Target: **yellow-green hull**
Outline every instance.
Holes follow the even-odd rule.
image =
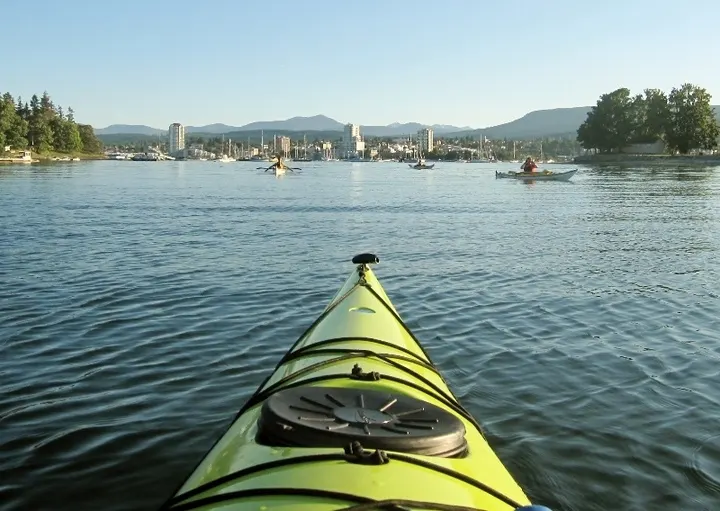
[[[366,502],[396,499],[436,503],[490,511],[507,511],[529,504],[529,500],[489,446],[474,420],[459,404],[419,343],[401,320],[367,263],[369,255],[365,255],[320,317],[295,344],[176,493],[163,509],[282,510],[321,511],[343,509]],[[407,411],[411,399],[424,401],[423,410]],[[423,413],[434,413],[442,419],[420,419]],[[301,404],[297,399],[300,395],[315,396]],[[273,403],[276,409],[263,416],[263,404],[269,409]],[[359,456],[357,443],[349,445],[356,440],[365,450]],[[373,445],[391,446],[376,451]],[[400,451],[391,448],[399,441]],[[258,439],[259,428],[265,436]],[[334,406],[338,400],[345,406]]]

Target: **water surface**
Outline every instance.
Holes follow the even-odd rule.
[[[720,279],[720,179],[716,169],[653,169],[582,168],[570,183],[495,181],[494,170],[504,166],[440,163],[431,171],[414,171],[401,164],[303,163],[304,171],[277,179],[244,162],[100,162],[0,169],[0,509],[106,510],[154,509],[177,487],[286,349],[316,317],[353,268],[349,261],[356,252],[373,251],[382,258],[376,272],[404,319],[423,342],[461,400],[485,427],[493,447],[533,500],[560,510],[715,509],[720,499]]]

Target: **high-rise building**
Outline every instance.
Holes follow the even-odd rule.
[[[179,152],[185,149],[185,128],[182,124],[178,123],[174,123],[169,126],[169,136],[168,151],[171,155]]]
[[[417,134],[417,144],[419,149],[425,154],[429,152],[433,151],[434,145],[434,131],[430,128],[424,128],[419,130]]]
[[[289,137],[285,136],[275,136],[275,150],[280,153],[287,156],[290,152],[290,148],[291,142]]]
[[[344,127],[343,142],[343,151],[345,157],[361,156],[365,149],[365,144],[360,135],[360,126],[350,123]]]

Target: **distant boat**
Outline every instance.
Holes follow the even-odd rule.
[[[158,155],[155,153],[138,153],[134,155],[130,158],[134,161],[158,161],[159,159]]]
[[[114,153],[110,153],[106,155],[107,158],[113,160],[126,160],[130,159],[128,154],[124,153],[116,152]]]

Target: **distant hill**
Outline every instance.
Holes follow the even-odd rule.
[[[410,123],[395,123],[385,126],[361,126],[361,133],[368,136],[385,137],[398,137],[416,134],[419,130],[429,125],[412,122]],[[435,124],[430,126],[436,135],[442,135],[463,130],[470,130],[470,127],[459,128],[455,126]]]
[[[95,129],[95,134],[98,135],[134,134],[145,135],[159,135],[166,134],[167,130],[158,129],[143,125],[136,125],[114,124],[116,125],[111,125],[105,128]]]
[[[222,124],[214,124],[202,126],[186,126],[186,132],[190,134],[206,134],[219,135],[240,132],[265,130],[269,136],[283,132],[342,132],[345,124],[323,115],[318,115],[310,117],[294,117],[286,120],[264,121],[253,122],[239,127]],[[414,134],[420,129],[428,125],[413,122],[411,123],[395,123],[385,126],[361,126],[362,134],[369,136],[402,136]],[[168,131],[141,125],[112,125],[104,128],[94,130],[98,136],[103,135],[131,134],[150,135],[163,134]],[[431,125],[437,134],[448,133],[472,128],[447,125]]]
[[[152,135],[133,133],[115,133],[105,134],[99,133],[101,134],[96,134],[97,138],[106,146],[117,146],[129,144],[137,144],[139,143],[147,145],[153,145],[159,143],[159,135]],[[165,135],[162,136],[162,141],[166,140]]]
[[[450,133],[451,136],[479,138],[481,135],[490,138],[526,139],[559,136],[576,135],[577,130],[586,119],[591,106],[550,109],[533,111],[516,120],[506,123],[481,129],[467,130]],[[720,105],[713,106],[718,122],[720,122]]]
[[[234,129],[234,131],[242,131],[265,130],[270,131],[275,130],[298,131],[342,131],[344,124],[323,115],[317,115],[310,117],[295,117],[284,120],[254,122]]]
[[[520,118],[507,123],[480,129],[436,124],[431,126],[437,136],[467,136],[478,138],[482,135],[489,138],[525,139],[569,135],[574,135],[591,110],[590,106],[550,109],[533,111]],[[270,140],[273,135],[286,135],[295,138],[302,137],[304,133],[310,139],[326,139],[335,140],[339,138],[344,128],[343,123],[323,115],[317,115],[310,117],[295,117],[284,120],[254,122],[238,127],[221,124],[186,127],[187,133],[195,135],[216,136],[224,135],[237,140],[259,139],[261,130],[265,132],[265,140]],[[412,122],[408,123],[395,123],[384,126],[361,126],[361,133],[366,136],[379,137],[399,137],[411,135],[427,125]],[[94,131],[106,144],[109,135],[164,135],[168,131],[141,125],[113,125]],[[713,107],[720,123],[720,104]]]
[[[581,107],[562,108],[533,111],[516,120],[506,123],[485,128],[451,133],[455,136],[469,136],[478,139],[481,135],[490,138],[502,138],[525,139],[574,134],[585,119],[591,108],[589,105]]]
[[[186,127],[186,133],[197,133],[222,134],[238,129],[239,128],[224,124],[218,123],[197,127],[191,126]]]

